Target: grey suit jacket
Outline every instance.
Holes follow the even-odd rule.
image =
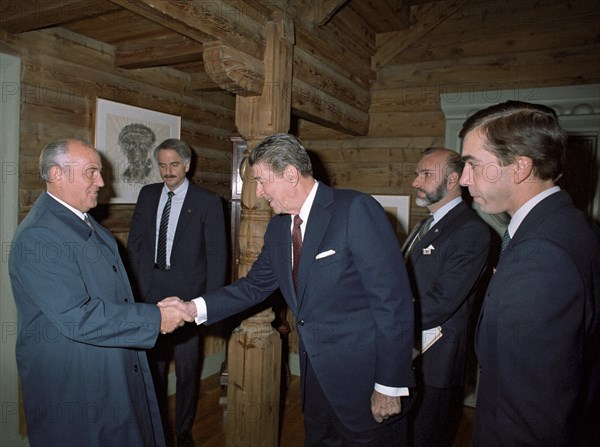
[[[44,192],[16,231],[9,256],[10,278],[17,307],[19,332],[16,349],[18,369],[22,385],[28,434],[31,445],[107,446],[112,445],[163,446],[164,442],[160,414],[144,349],[154,346],[160,327],[160,312],[155,305],[135,304],[125,270],[112,235],[92,218],[95,232],[91,231],[78,216]]]

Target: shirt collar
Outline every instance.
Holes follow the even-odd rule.
[[[189,179],[185,178],[181,185],[178,187],[173,191],[176,197],[177,196],[184,196],[187,192],[189,185]],[[164,184],[163,189],[163,194],[166,196],[170,190],[167,186],[168,185]]]
[[[462,197],[460,196],[453,199],[441,207],[433,213],[434,219],[431,225],[432,226],[438,222],[449,212],[457,205],[462,202]]]
[[[82,220],[84,220],[87,213],[84,213],[71,206],[57,197],[50,193],[50,192],[46,191],[48,195],[61,204],[70,210],[75,214]]]
[[[316,194],[318,186],[318,182],[315,180],[314,184],[310,192],[300,210],[299,215],[303,222],[306,222],[310,213]]]
[[[513,237],[521,223],[529,213],[536,205],[549,196],[555,193],[560,191],[560,186],[554,186],[550,188],[545,190],[533,197],[520,207],[515,213],[512,217],[509,223],[508,228],[509,236]]]

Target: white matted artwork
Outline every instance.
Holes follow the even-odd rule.
[[[409,228],[410,204],[410,195],[373,195],[374,198],[381,204],[389,218],[401,244],[403,244],[407,237]]]
[[[146,184],[160,182],[161,179],[153,157],[153,149],[163,141],[169,138],[179,138],[181,117],[102,99],[98,99],[96,109],[95,144],[103,156],[103,173],[105,184],[101,198],[101,202],[120,203],[135,203],[141,188]]]

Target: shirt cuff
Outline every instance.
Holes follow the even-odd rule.
[[[198,297],[198,298],[192,300],[194,303],[196,307],[197,313],[197,315],[195,319],[196,324],[199,325],[207,321],[207,309],[205,301],[202,297]]]
[[[399,388],[386,386],[375,383],[374,389],[380,393],[389,396],[397,397],[400,396],[409,396],[409,389],[406,387],[401,387]]]

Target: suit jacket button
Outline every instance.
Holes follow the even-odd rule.
[[[117,268],[114,264],[112,267],[114,272],[117,272]]]
[[[304,326],[305,323],[304,320],[301,320],[297,323],[301,326]]]
[[[134,372],[136,372],[137,374],[138,370],[138,366],[136,365],[134,365]]]
[[[128,302],[128,298],[126,298],[125,297],[124,302]]]

